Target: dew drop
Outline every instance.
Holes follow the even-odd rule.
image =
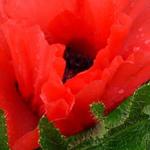
[[[140,47],[134,47],[133,50],[135,52],[139,51],[140,49]]]
[[[139,28],[138,30],[139,32],[143,31],[143,28]]]
[[[139,36],[144,37],[144,33],[143,33]]]
[[[124,89],[120,89],[118,92],[119,94],[123,94],[124,93]]]
[[[147,45],[148,44],[150,44],[150,40],[146,40],[144,43]]]

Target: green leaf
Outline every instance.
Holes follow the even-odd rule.
[[[129,117],[131,106],[132,104],[130,96],[126,101],[119,106],[113,111],[105,118],[105,125],[107,129],[110,129],[115,128],[123,124],[124,124],[124,123],[127,119]]]
[[[94,117],[98,120],[102,120],[104,118],[104,114],[103,114],[105,109],[104,105],[100,103],[94,103],[90,106],[91,108],[91,110],[94,115]]]
[[[150,112],[150,84],[146,84],[137,90],[132,97],[129,98],[125,101],[117,108],[107,116],[104,116],[103,110],[103,105],[94,103],[91,107],[93,113],[98,120],[99,121],[100,119],[100,131],[98,131],[99,135],[96,137],[91,137],[90,139],[86,139],[78,144],[71,148],[71,150],[125,150],[150,150],[150,116],[149,118]]]
[[[0,150],[9,150],[8,142],[7,131],[5,118],[4,113],[1,109],[0,111]]]
[[[143,108],[143,113],[144,113],[150,116],[150,105],[148,105]]]
[[[132,103],[131,98],[130,96],[126,101],[119,106],[113,111],[108,115],[106,116],[104,116],[104,105],[99,103],[95,103],[91,105],[91,110],[94,115],[100,122],[100,131],[101,129],[99,136],[99,137],[103,137],[108,131],[114,128],[118,128],[116,127],[123,125],[129,116]]]
[[[142,143],[144,150],[149,150],[150,148],[150,133],[149,133],[145,134],[145,135],[142,140]]]
[[[103,147],[103,140],[104,136],[111,136],[107,134],[110,132],[111,128],[112,129],[123,124],[129,116],[129,111],[131,107],[131,98],[127,98],[129,99],[127,100],[116,109],[112,112],[106,117],[105,115],[104,117],[104,105],[99,103],[93,103],[91,106],[91,110],[95,117],[98,121],[99,122],[98,125],[89,132],[89,130],[83,133],[76,136],[74,136],[74,138],[71,144],[70,145],[69,149],[79,149],[83,150],[87,148],[92,147],[95,145],[99,145],[97,146],[101,148],[99,149],[105,150]],[[92,134],[95,133],[95,135]]]
[[[123,129],[110,136],[111,135],[108,135],[102,139],[101,138],[86,140],[78,145],[71,149],[73,150],[148,150],[150,149],[146,149],[150,144],[149,142],[150,138],[148,135],[145,139],[145,136],[148,133],[150,133],[150,123],[146,120],[144,120],[139,122],[134,125],[130,126],[129,128]]]
[[[128,121],[129,122],[135,124],[133,123],[140,119],[143,119],[144,116],[144,118],[146,117],[147,119],[147,115],[143,112],[143,109],[149,105],[150,105],[150,84],[148,84],[150,83],[146,84],[140,88],[136,91],[132,98],[132,106],[130,111],[130,115]]]
[[[39,123],[40,139],[40,144],[42,149],[45,150],[65,150],[66,148],[66,144],[67,144],[63,137],[59,132],[58,129],[55,128],[53,124],[53,123],[50,122],[46,119],[48,118],[42,117]]]
[[[115,133],[112,135],[108,135],[106,136],[102,139],[96,138],[98,139],[93,139],[85,141],[79,145],[75,147],[74,146],[74,150],[146,150],[146,147],[148,147],[150,138],[148,136],[147,139],[148,142],[145,141],[145,138],[144,138],[147,133],[150,133],[150,122],[146,120],[142,120],[144,121],[140,121],[133,125],[125,129],[120,130],[120,131]]]
[[[72,136],[66,139],[67,143],[68,143],[67,150],[74,149],[74,147],[75,147],[86,140],[90,140],[96,138],[99,134],[100,136],[99,132],[102,132],[101,128],[100,130],[101,126],[97,125],[95,127],[88,129],[87,130],[77,134],[77,135]]]

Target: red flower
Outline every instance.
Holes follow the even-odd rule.
[[[149,0],[137,0],[131,2],[127,0],[81,0],[83,1],[75,0],[42,0],[0,0],[1,35],[0,54],[0,85],[0,107],[6,112],[9,139],[9,143],[12,149],[16,150],[21,147],[26,150],[30,150],[38,147],[37,141],[38,135],[36,127],[37,122],[41,115],[46,114],[49,120],[53,121],[64,135],[71,135],[90,127],[96,123],[91,114],[89,109],[89,105],[94,102],[104,102],[106,114],[118,106],[125,98],[129,96],[142,84],[150,79],[150,29],[149,31],[150,21],[149,7],[150,3]]]

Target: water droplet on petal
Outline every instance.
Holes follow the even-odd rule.
[[[139,36],[144,37],[144,33],[143,33]]]
[[[139,51],[140,49],[140,47],[134,47],[133,50],[135,52]]]
[[[150,40],[146,40],[144,43],[147,45],[148,44],[150,44]]]
[[[123,94],[124,93],[124,89],[120,89],[118,92],[119,94]]]
[[[138,29],[139,32],[143,31],[143,28],[142,27]]]

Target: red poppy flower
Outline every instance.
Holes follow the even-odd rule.
[[[149,28],[150,24],[150,4],[149,0],[136,0],[132,1],[126,0],[81,0],[42,0],[0,0],[0,16],[1,20],[0,25],[0,96],[0,107],[5,111],[6,115],[8,129],[9,143],[12,149],[16,150],[21,147],[26,150],[30,150],[38,147],[37,122],[41,115],[46,114],[49,120],[54,122],[55,126],[60,129],[63,134],[68,136],[79,132],[94,125],[96,122],[93,118],[89,109],[89,105],[94,102],[104,102],[106,114],[116,108],[125,98],[129,96],[142,84],[150,79],[150,32]]]

